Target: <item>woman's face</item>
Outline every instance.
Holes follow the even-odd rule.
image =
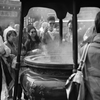
[[[37,33],[35,29],[31,29],[30,32],[31,38],[34,39],[34,37],[35,37]]]

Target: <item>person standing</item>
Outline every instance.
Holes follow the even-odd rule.
[[[10,55],[10,49],[6,46],[3,41],[2,36],[0,35],[0,76],[1,78],[0,78],[0,98],[1,98],[0,100],[2,100],[3,98],[8,98],[5,96],[6,94],[5,93],[8,93],[8,91],[7,91],[7,87],[6,87],[5,81],[6,81],[4,73],[5,70],[4,69],[6,69],[6,73],[8,78],[10,78],[9,80],[11,79],[11,77],[9,77],[9,74],[7,74],[7,67],[6,64],[3,63],[5,61],[3,61],[3,58],[8,57]],[[9,82],[7,82],[9,86],[9,82],[11,82],[9,81]],[[5,95],[2,94],[5,94]],[[3,66],[4,65],[4,66]],[[3,96],[2,95],[3,95]]]
[[[48,32],[50,35],[53,41],[55,39],[56,35],[57,33],[58,35],[58,32],[55,26],[56,25],[55,21],[55,17],[53,16],[49,16],[47,19],[47,21],[49,24]]]
[[[35,27],[31,25],[30,25],[26,28],[28,28],[28,34],[27,32],[28,36],[28,39],[24,42],[23,47],[24,48],[26,52],[28,52],[32,50],[37,49],[40,47],[41,41],[40,37],[38,36],[37,31]]]
[[[100,11],[99,11],[96,16],[95,19],[95,21],[94,21],[96,33],[94,38],[93,39],[89,44],[90,45],[88,50],[87,55],[86,61],[85,64],[86,62],[85,72],[86,70],[85,79],[85,83],[87,87],[88,92],[87,90],[86,95],[86,99],[84,100],[100,100]],[[82,52],[84,48],[84,47],[85,46],[81,47],[80,53],[82,54]]]

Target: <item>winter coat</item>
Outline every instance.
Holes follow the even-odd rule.
[[[86,96],[86,100],[100,100],[100,35],[98,32],[97,34],[94,38],[92,42],[90,44],[87,55],[86,61],[86,65],[85,72],[86,70],[85,79],[86,81],[85,82],[88,90],[86,94],[88,94]],[[84,46],[81,48],[81,52],[83,50]]]

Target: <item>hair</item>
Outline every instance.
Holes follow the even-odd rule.
[[[8,42],[8,37],[13,33],[15,33],[16,37],[17,35],[16,31],[12,30],[10,30],[9,32],[8,30],[6,37],[6,38]]]
[[[50,16],[46,19],[49,21],[55,21],[55,17],[54,16]]]
[[[95,28],[97,33],[100,33],[100,10],[96,15],[95,20],[94,24],[95,22]]]
[[[27,27],[29,33],[32,29],[35,29],[36,32],[36,28],[31,24],[30,23]]]

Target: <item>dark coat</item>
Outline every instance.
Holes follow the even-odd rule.
[[[38,48],[40,43],[41,43],[41,42],[40,38],[36,35],[33,42],[33,40],[32,40],[30,35],[28,35],[28,38],[24,45],[24,47],[26,51],[27,52]]]

